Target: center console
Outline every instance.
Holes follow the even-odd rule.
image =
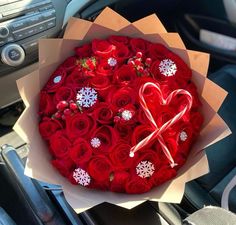
[[[0,55],[1,59],[0,66],[0,77],[10,73],[20,68],[37,61],[37,53],[38,38],[56,37],[60,31],[62,27],[64,15],[66,7],[69,2],[68,0],[0,0]]]

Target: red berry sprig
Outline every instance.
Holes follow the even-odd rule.
[[[80,111],[81,113],[80,107],[72,100],[71,100],[68,102],[64,100],[60,101],[56,106],[57,110],[58,110],[52,117],[52,118],[57,119],[62,119],[64,120],[67,116],[71,116]]]
[[[131,58],[128,60],[128,64],[133,66],[136,69],[138,76],[149,76],[150,74],[149,69],[151,65],[152,61],[152,59],[150,58],[146,58],[145,63],[142,63],[142,59],[143,55],[142,52],[137,52],[135,56],[136,57]]]

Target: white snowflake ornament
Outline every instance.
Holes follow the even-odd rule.
[[[55,77],[54,77],[53,81],[55,84],[60,82],[62,78],[62,77],[63,76],[59,75]]]
[[[149,161],[142,161],[137,165],[136,170],[136,172],[139,177],[144,178],[148,178],[152,176],[155,170],[154,164]]]
[[[107,62],[109,66],[110,65],[112,67],[116,66],[117,62],[118,61],[114,58],[110,57]]]
[[[131,111],[127,110],[125,110],[121,113],[121,117],[126,121],[129,121],[132,117],[133,116]]]
[[[85,87],[81,88],[78,92],[76,97],[77,101],[77,102],[81,107],[85,107],[88,108],[92,106],[96,103],[97,99],[97,91],[96,93],[95,89],[88,87]]]
[[[183,142],[187,140],[188,136],[186,132],[184,131],[180,132],[180,133],[179,137],[182,142],[183,140]]]
[[[96,138],[92,138],[90,142],[92,147],[95,148],[99,148],[101,146],[101,142],[99,138],[95,137]]]
[[[159,70],[162,75],[170,77],[168,76],[171,76],[175,75],[175,74],[177,71],[177,67],[175,63],[170,59],[165,59],[161,61],[159,65]]]
[[[78,169],[75,169],[73,173],[73,177],[77,183],[83,186],[88,186],[90,184],[91,180],[91,179],[88,173],[84,170],[80,168],[76,168]]]

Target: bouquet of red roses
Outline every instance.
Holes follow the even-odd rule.
[[[118,192],[141,193],[149,191],[151,187],[159,185],[176,176],[177,169],[181,167],[186,160],[192,143],[199,134],[203,119],[198,109],[201,104],[198,96],[196,87],[191,80],[192,72],[179,56],[167,49],[164,45],[150,42],[140,38],[130,38],[123,36],[111,36],[104,40],[93,39],[91,44],[86,44],[75,48],[75,55],[68,58],[55,70],[41,92],[39,112],[41,118],[39,126],[39,131],[48,144],[52,154],[52,164],[66,177],[74,184],[79,184],[87,187]]]
[[[185,183],[206,173],[208,168],[203,148],[228,135],[229,131],[226,125],[216,112],[226,96],[226,92],[205,78],[208,61],[208,54],[186,50],[178,34],[168,34],[155,16],[151,16],[131,24],[110,9],[105,9],[93,23],[73,18],[69,23],[63,39],[42,40],[40,44],[39,67],[38,71],[18,81],[19,88],[27,109],[14,128],[35,148],[30,150],[26,173],[34,178],[61,185],[70,204],[79,212],[104,200],[130,208],[147,199],[177,202],[181,199]],[[114,194],[87,189],[87,188],[123,192],[134,195]],[[214,92],[218,94],[218,102],[214,101]],[[82,27],[78,32],[76,27]],[[114,18],[111,22],[108,17]]]

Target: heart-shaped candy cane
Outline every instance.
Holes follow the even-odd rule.
[[[170,127],[177,122],[191,109],[193,100],[192,95],[187,91],[183,89],[178,89],[171,92],[169,96],[165,99],[163,96],[162,92],[159,85],[155,83],[149,82],[146,83],[140,87],[139,92],[139,100],[142,107],[145,113],[145,114],[151,123],[155,130],[148,136],[141,141],[136,145],[131,148],[130,153],[130,157],[133,157],[135,152],[139,150],[144,147],[152,141],[157,139],[159,142],[164,153],[168,159],[172,168],[177,165],[174,161],[173,157],[172,157],[168,148],[165,143],[164,138],[163,140],[162,133],[165,131]],[[150,87],[152,87],[156,89],[160,97],[160,103],[163,105],[168,105],[175,96],[180,95],[185,95],[187,100],[188,100],[187,105],[177,114],[171,119],[165,123],[159,128],[156,123],[148,107],[144,98],[144,94],[145,90]]]

